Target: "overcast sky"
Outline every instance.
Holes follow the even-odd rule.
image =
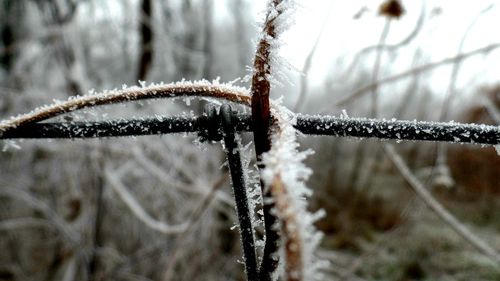
[[[281,51],[281,55],[296,68],[301,69],[305,59],[319,34],[322,26],[325,25],[313,62],[310,77],[313,86],[321,84],[326,76],[337,66],[335,62],[341,57],[347,64],[354,54],[364,47],[375,44],[379,41],[386,19],[378,15],[378,6],[384,1],[374,0],[308,0],[299,2],[295,23],[286,34],[284,40],[286,44]],[[391,61],[391,75],[410,68],[416,50],[421,49],[426,62],[436,61],[456,55],[464,34],[474,21],[463,46],[463,51],[468,51],[500,41],[498,29],[500,25],[500,9],[494,0],[456,1],[435,0],[425,1],[423,6],[421,1],[407,0],[402,2],[407,12],[400,19],[392,22],[386,43],[391,44],[399,42],[411,33],[415,26],[423,9],[425,9],[425,21],[417,38],[401,52],[396,61]],[[465,85],[470,84],[471,78],[478,83],[487,83],[498,80],[497,74],[500,63],[500,52],[492,52],[487,58],[478,56],[464,63],[460,72],[460,80]],[[446,68],[433,72],[432,88],[437,92],[445,92],[449,84],[450,68]],[[261,21],[266,1],[254,1],[254,16]],[[368,66],[373,63],[373,57],[368,57],[364,63]],[[385,69],[386,65],[382,60]]]

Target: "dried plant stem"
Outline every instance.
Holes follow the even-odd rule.
[[[491,117],[497,125],[500,125],[500,113],[493,102],[489,99],[485,99],[483,100],[484,106]]]
[[[302,246],[302,239],[298,230],[298,215],[290,205],[291,199],[280,175],[276,175],[270,187],[270,191],[274,200],[276,208],[281,225],[281,230],[285,240],[285,257],[286,261],[285,268],[285,280],[290,281],[298,281],[303,280],[304,271],[303,273]]]
[[[250,98],[246,89],[224,84],[211,83],[207,81],[201,81],[197,82],[183,82],[160,85],[154,85],[140,88],[134,87],[122,90],[107,91],[93,95],[73,97],[66,101],[56,103],[52,105],[42,107],[29,113],[18,116],[11,119],[0,122],[0,133],[12,128],[31,123],[42,121],[63,114],[86,108],[103,105],[133,101],[149,99],[164,98],[199,97],[218,98],[241,104],[250,105]]]
[[[311,49],[308,54],[304,62],[302,69],[302,73],[300,81],[300,89],[298,98],[293,108],[296,113],[303,107],[305,97],[307,96],[308,88],[309,72],[311,68],[312,64],[312,60],[317,50],[320,41],[327,25],[327,21],[332,13],[333,9],[333,1],[330,5],[328,15],[324,19],[320,30]]]
[[[311,195],[311,191],[305,184],[311,173],[310,169],[303,164],[304,159],[312,152],[308,151],[298,151],[297,132],[293,126],[296,122],[295,116],[285,108],[274,104],[272,108],[274,121],[272,138],[272,145],[271,150],[263,155],[262,160],[266,167],[261,173],[266,189],[271,197],[263,199],[267,201],[271,199],[275,206],[273,212],[279,220],[279,224],[274,227],[280,230],[284,259],[284,280],[289,281],[316,280],[317,276],[317,271],[323,264],[315,258],[314,252],[321,238],[321,234],[314,228],[314,221],[323,213],[310,214],[307,210],[307,203],[305,199]]]
[[[458,234],[478,250],[498,263],[500,263],[500,254],[495,249],[473,233],[462,223],[447,210],[443,205],[438,202],[424,186],[412,173],[404,161],[397,153],[392,145],[387,144],[383,146],[386,153],[401,174],[415,192],[433,212],[454,230]]]
[[[254,60],[254,71],[252,79],[251,92],[251,96],[252,115],[254,126],[254,139],[257,157],[270,149],[270,143],[268,135],[270,124],[270,107],[269,103],[270,85],[269,76],[271,72],[271,44],[270,40],[276,38],[275,25],[276,16],[272,16],[271,11],[276,10],[276,6],[282,1],[275,0],[270,2],[273,7],[269,8],[267,13],[263,31],[263,35],[259,41]]]
[[[351,102],[357,98],[361,97],[370,92],[371,88],[377,87],[403,79],[407,77],[421,73],[435,68],[444,65],[457,62],[478,54],[486,54],[500,47],[500,43],[494,43],[489,45],[479,48],[469,52],[460,54],[456,56],[448,58],[435,62],[430,63],[417,67],[411,69],[389,77],[381,79],[376,82],[369,85],[361,88],[341,99],[335,104],[339,106],[346,104]]]
[[[278,7],[283,1],[279,0],[270,0],[261,36],[259,41],[254,59],[254,71],[252,79],[251,94],[252,119],[254,127],[254,139],[257,162],[260,162],[262,154],[270,150],[271,144],[269,137],[269,131],[271,118],[269,101],[270,89],[270,84],[269,77],[271,73],[271,62],[272,40],[276,40],[276,20],[282,12]],[[279,234],[273,227],[277,219],[271,212],[274,207],[274,202],[269,203],[265,203],[263,207],[266,239],[262,260],[259,271],[259,279],[263,281],[270,281],[278,266],[279,261],[277,257],[277,252],[279,248]],[[262,193],[264,199],[270,197],[269,192],[264,189],[263,181],[261,180]],[[264,168],[261,163],[259,167],[260,171]]]
[[[452,105],[458,94],[457,89],[457,81],[460,70],[463,62],[459,60],[453,64],[450,79],[450,83],[448,87],[448,91],[443,102],[441,110],[439,117],[439,121],[443,122],[447,119],[449,115],[450,107]],[[485,13],[489,11],[494,6],[490,4],[487,8],[482,10],[469,25],[463,35],[458,48],[457,55],[462,54],[464,45],[468,37],[469,33],[475,25],[482,17]],[[441,167],[447,167],[447,154],[448,150],[446,145],[438,142],[437,147],[437,157],[435,162],[434,169]]]
[[[0,231],[16,230],[20,228],[37,227],[53,227],[53,225],[48,220],[44,219],[38,219],[29,217],[25,217],[25,218],[3,219],[5,220],[0,221]]]
[[[196,208],[194,209],[186,220],[187,228],[176,236],[177,240],[171,252],[171,256],[166,264],[167,265],[164,271],[162,280],[169,280],[175,266],[178,255],[183,246],[185,246],[187,240],[190,236],[195,226],[200,220],[205,211],[209,208],[216,194],[227,181],[229,175],[225,173],[211,183],[211,188],[207,193],[200,201]],[[163,251],[172,241],[167,239],[141,249],[127,257],[124,261],[109,270],[103,275],[103,279],[115,277],[126,271],[140,260],[142,260],[158,254]]]
[[[207,195],[202,199],[198,206],[191,214],[187,222],[187,226],[185,229],[178,237],[173,248],[165,270],[163,273],[162,281],[166,281],[171,280],[173,277],[175,266],[177,264],[177,260],[182,249],[185,245],[196,223],[208,208],[214,199],[217,192],[226,183],[229,178],[229,174],[224,173],[214,182],[212,183],[211,188]]]
[[[420,32],[422,28],[426,14],[425,9],[425,1],[422,1],[420,13],[419,17],[416,23],[414,28],[404,39],[397,43],[392,45],[379,42],[377,45],[372,45],[364,48],[359,51],[354,57],[352,61],[347,68],[347,70],[341,76],[341,81],[345,81],[352,74],[354,69],[361,59],[367,54],[371,53],[372,51],[383,52],[385,51],[390,52],[395,51],[407,45],[413,41],[417,36]]]
[[[377,51],[374,65],[372,73],[372,82],[375,86],[378,80],[380,69],[381,62],[382,58],[382,49],[378,47]],[[379,94],[378,90],[378,86],[371,87],[372,95],[372,99],[371,118],[377,118],[378,112],[378,98]],[[389,33],[391,21],[391,18],[387,18],[384,27],[379,40],[379,46],[383,46]]]
[[[113,189],[132,212],[136,218],[137,218],[147,226],[152,229],[159,232],[167,235],[170,234],[178,234],[183,232],[187,228],[188,224],[184,223],[176,225],[169,225],[155,219],[149,215],[131,193],[127,189],[121,181],[116,173],[112,171],[110,167],[105,167],[104,172],[106,179],[110,184]]]

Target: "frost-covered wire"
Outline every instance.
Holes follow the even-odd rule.
[[[220,116],[223,132],[224,147],[228,161],[230,171],[233,190],[236,206],[236,212],[238,216],[239,223],[239,227],[246,273],[247,277],[247,281],[258,281],[258,268],[257,263],[255,241],[254,237],[253,216],[250,206],[247,193],[247,185],[245,181],[245,177],[240,152],[238,137],[236,134],[233,122],[233,113],[231,107],[227,104],[220,107]]]
[[[478,144],[500,144],[500,126],[496,126],[480,124],[468,124],[453,122],[436,122],[400,120],[394,119],[387,120],[383,119],[353,118],[342,116],[338,117],[325,115],[304,115],[300,114],[296,116],[297,122],[294,127],[306,135],[327,135],[341,137],[392,139],[398,141],[408,140],[425,141],[435,141]],[[158,116],[153,118],[137,119],[126,119],[92,122],[44,123],[29,124],[18,128],[11,129],[0,135],[0,139],[33,138],[86,138],[151,135],[185,132],[198,132],[203,129],[204,117],[188,117],[184,116],[172,117]],[[236,131],[253,131],[251,116],[243,114],[236,115],[235,127]]]
[[[101,93],[70,97],[67,101],[55,101],[53,104],[40,107],[28,113],[19,115],[0,122],[0,134],[6,130],[27,124],[42,121],[66,113],[72,112],[80,109],[102,105],[125,102],[148,99],[163,98],[204,97],[224,99],[232,102],[249,105],[250,103],[250,97],[246,88],[235,86],[231,84],[221,83],[217,80],[211,82],[206,80],[198,81],[183,81],[167,84],[151,84],[147,87],[145,83],[140,87],[136,86],[128,87],[124,86],[121,90],[107,90]]]

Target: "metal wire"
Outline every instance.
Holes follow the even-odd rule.
[[[233,117],[234,115],[230,106],[225,104],[220,107],[220,117],[222,125],[222,129],[225,150],[228,160],[231,175],[232,183],[236,204],[236,208],[239,221],[239,227],[241,238],[246,272],[248,281],[259,281],[258,273],[255,244],[254,240],[251,213],[247,196],[244,172],[241,161],[239,146],[236,139]]]
[[[372,138],[402,140],[415,140],[486,144],[494,145],[500,144],[500,126],[495,126],[471,124],[392,120],[341,118],[332,116],[308,115],[298,115],[295,127],[304,134],[311,135],[325,135],[343,137]],[[189,133],[200,132],[207,129],[207,117],[165,116],[161,117],[138,119],[124,119],[104,121],[86,122],[36,123],[27,125],[9,130],[0,135],[0,139],[39,138],[91,138],[129,136],[151,135],[177,133],[185,132]],[[252,131],[250,115],[236,114],[234,118],[234,127],[237,132]]]

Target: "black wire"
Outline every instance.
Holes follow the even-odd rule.
[[[489,144],[495,145],[500,143],[500,126],[495,126],[472,124],[393,120],[341,118],[331,116],[309,115],[298,115],[295,127],[304,134],[311,135],[326,135],[342,137],[375,138],[383,139],[436,141],[466,143]],[[206,120],[205,116],[197,117],[176,116],[172,117],[162,117],[142,119],[123,119],[106,121],[84,122],[40,123],[30,124],[7,130],[0,135],[0,139],[37,138],[89,138],[150,135],[190,132],[199,132],[206,128]],[[237,132],[251,131],[251,120],[250,115],[237,114],[235,118],[234,127]]]
[[[229,105],[225,104],[220,107],[220,113],[225,151],[228,159],[236,205],[243,251],[246,272],[248,281],[258,281],[258,272],[256,254],[251,215],[247,194],[244,173],[241,161],[239,146],[235,138],[235,130],[233,122],[233,112]]]
[[[340,118],[329,116],[313,116],[303,115],[298,117],[296,128],[305,134],[314,135],[327,135],[343,137],[375,138],[382,139],[405,140],[435,141],[463,143],[494,144],[500,144],[500,126],[495,126],[472,124],[433,122],[416,121],[368,119],[362,118],[358,119],[354,118]]]

